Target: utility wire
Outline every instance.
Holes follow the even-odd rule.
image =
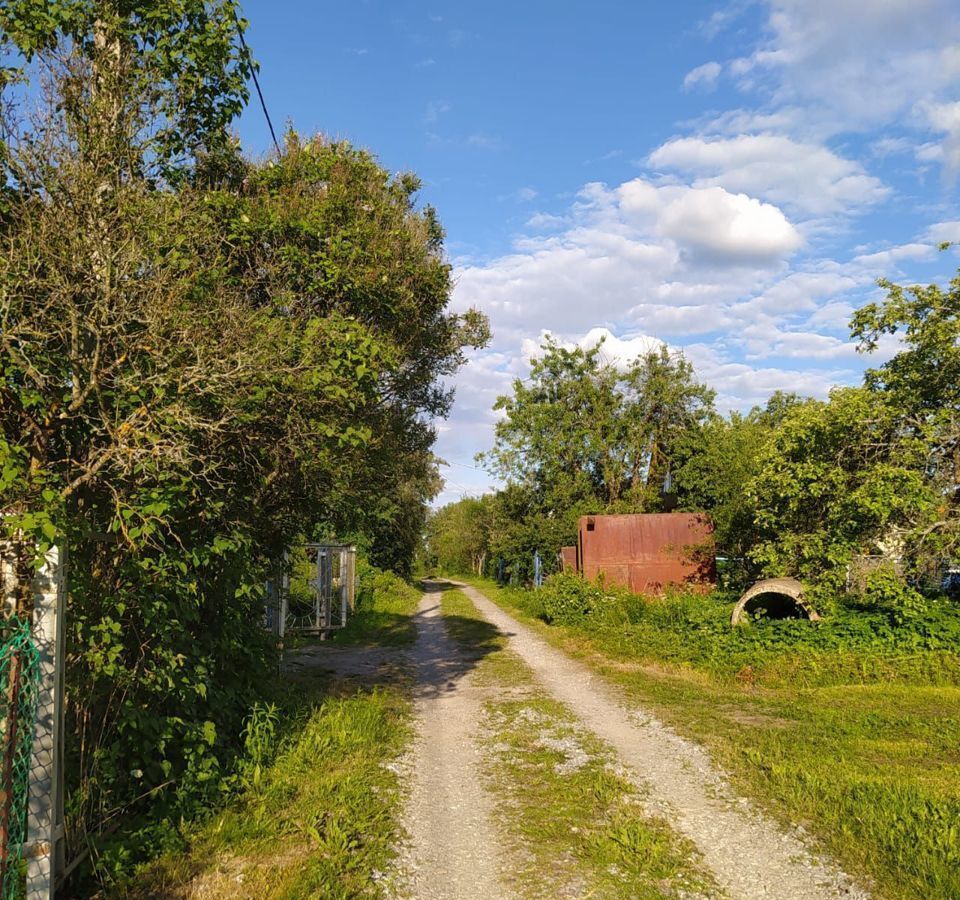
[[[461,463],[462,462],[444,460],[441,464],[448,466],[456,466],[477,471],[485,472],[485,470],[472,465]]]
[[[246,57],[265,118],[278,156],[282,154],[261,88],[257,74],[257,68],[244,37],[243,30],[237,12],[236,5],[232,9],[241,47]]]

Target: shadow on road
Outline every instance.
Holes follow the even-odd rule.
[[[503,635],[496,627],[483,620],[457,616],[442,616],[440,610],[440,596],[443,591],[455,589],[457,585],[441,581],[423,581],[422,585],[426,596],[416,615],[417,640],[410,652],[416,675],[415,694],[419,699],[441,696],[456,689],[457,683],[475,667],[481,659],[501,648]],[[462,643],[451,637],[451,633],[461,636]]]
[[[340,691],[350,687],[368,689],[414,676],[414,696],[424,698],[441,696],[456,689],[457,684],[485,657],[501,647],[504,634],[486,621],[462,616],[441,616],[440,598],[443,591],[459,589],[459,585],[443,581],[422,581],[421,586],[426,596],[415,615],[405,616],[389,613],[376,613],[378,621],[367,621],[363,641],[340,641],[314,642],[286,653],[285,668],[289,674],[323,673],[333,678]]]

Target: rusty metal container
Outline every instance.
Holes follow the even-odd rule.
[[[578,571],[577,558],[577,548],[574,546],[566,546],[561,548],[560,552],[561,560],[561,565],[563,573],[575,573]]]
[[[677,513],[651,514],[585,516],[580,518],[578,532],[578,568],[584,579],[595,580],[602,575],[606,583],[626,587],[636,593],[659,593],[669,586],[692,585],[707,589],[716,582],[715,554],[712,522],[703,514]]]

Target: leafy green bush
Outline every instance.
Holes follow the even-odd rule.
[[[602,591],[598,586],[575,576],[567,575],[559,575],[550,579],[542,588],[539,597],[542,609],[541,617],[548,623],[572,625],[577,624],[586,616],[590,615],[601,601]]]
[[[869,604],[890,613],[898,623],[902,624],[922,613],[927,607],[926,599],[916,590],[907,584],[891,564],[879,567],[866,576],[865,598]]]
[[[718,590],[706,595],[680,590],[659,598],[643,598],[619,588],[605,588],[568,574],[553,577],[539,590],[511,592],[511,600],[526,613],[553,625],[571,627],[590,634],[609,651],[624,658],[640,656],[675,665],[693,667],[722,678],[774,683],[786,678],[799,685],[900,680],[909,683],[943,684],[960,682],[960,605],[944,599],[915,602],[911,589],[893,588],[885,577],[876,579],[869,607],[856,598],[832,597],[829,615],[815,625],[806,620],[754,620],[749,627],[732,629],[729,622],[736,596]]]
[[[637,609],[644,603],[643,599],[619,587],[607,587],[600,583],[589,582],[575,575],[559,574],[550,578],[537,592],[539,604],[538,616],[549,624],[578,625],[588,617],[610,623],[631,620],[631,609]]]

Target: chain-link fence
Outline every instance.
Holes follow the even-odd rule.
[[[24,896],[26,869],[23,850],[26,839],[28,793],[39,685],[41,680],[41,657],[32,637],[30,621],[12,616],[0,624],[0,897],[4,900],[17,900]]]

